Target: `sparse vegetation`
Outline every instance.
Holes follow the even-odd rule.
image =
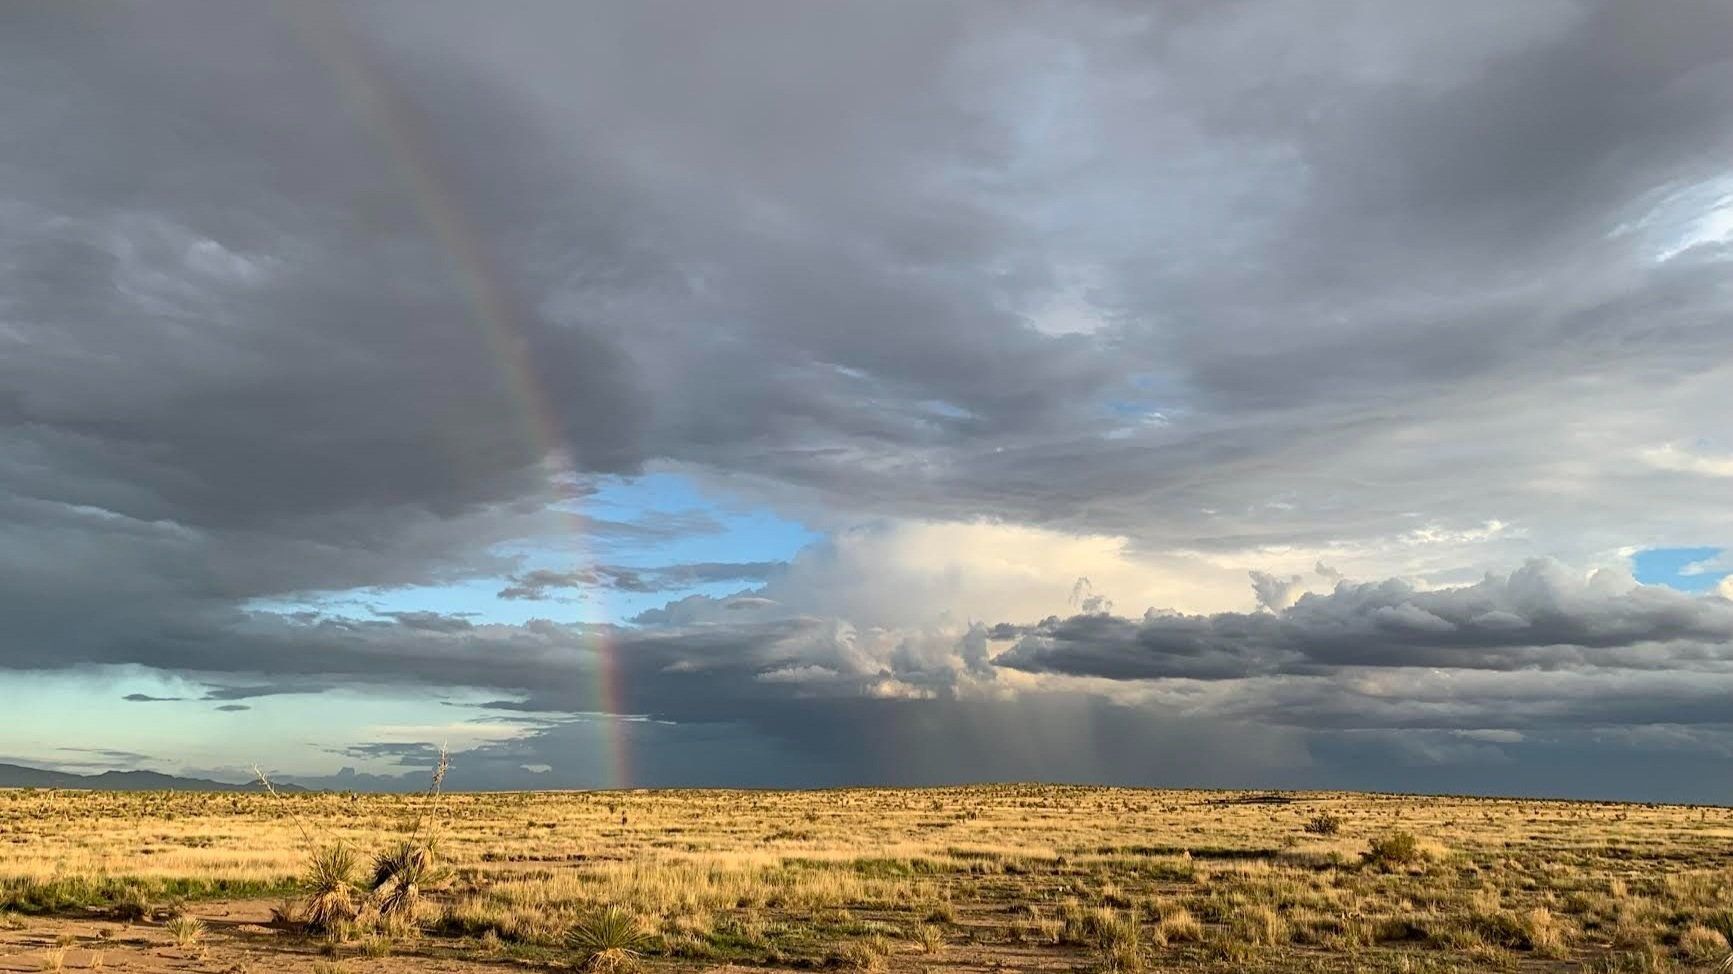
[[[135,969],[139,951],[180,942],[213,971],[288,969],[268,952],[291,948],[331,969],[412,970],[430,958],[456,972],[502,963],[694,972],[752,966],[915,972],[927,967],[1129,971],[1447,972],[1488,969],[1626,971],[1712,967],[1728,954],[1733,908],[1727,857],[1733,810],[1583,803],[1339,795],[1292,796],[1285,804],[1202,793],[1018,785],[955,789],[768,793],[713,791],[489,795],[147,794],[0,791],[0,955],[22,971],[38,968],[45,945],[59,942],[66,970],[89,970],[99,940],[111,969]],[[1342,821],[1335,834],[1308,827],[1326,808]]]

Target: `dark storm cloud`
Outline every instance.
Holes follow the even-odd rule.
[[[1200,785],[1269,787],[1306,763],[1305,749],[1267,729],[1227,722],[1173,719],[1083,695],[1049,694],[1013,701],[854,700],[821,702],[783,699],[769,702],[749,715],[721,720],[698,718],[680,722],[565,720],[511,740],[486,744],[453,757],[451,788],[588,787],[612,785],[606,762],[617,739],[630,755],[638,785],[650,787],[815,787],[878,784],[905,786],[1028,779],[1083,782],[1184,781]],[[411,769],[377,785],[402,791],[423,788],[437,749],[424,745],[368,744],[351,749],[355,758],[385,757]],[[327,779],[295,779],[300,783],[343,787]],[[550,769],[526,778],[525,765]]]
[[[377,613],[381,616],[392,619],[408,629],[430,632],[462,632],[473,628],[473,623],[468,619],[460,615],[450,615],[427,611],[394,611]]]
[[[1092,613],[1028,625],[950,627],[923,631],[862,630],[841,619],[770,613],[741,618],[718,599],[715,619],[643,627],[557,623],[446,625],[379,620],[293,623],[262,614],[238,643],[231,629],[212,629],[197,647],[187,632],[179,667],[214,682],[204,699],[231,700],[350,684],[421,684],[491,688],[521,696],[479,706],[499,711],[549,714],[593,710],[599,667],[614,668],[621,711],[668,720],[731,723],[749,719],[782,701],[922,700],[939,708],[1007,694],[996,674],[1006,670],[1124,682],[1157,713],[1326,730],[1430,728],[1468,731],[1487,728],[1733,723],[1733,603],[1607,577],[1585,578],[1539,562],[1453,590],[1418,590],[1401,581],[1342,582],[1328,595],[1305,595],[1285,612],[1194,616],[1152,610],[1139,619]],[[217,674],[270,671],[276,682],[224,686]]]
[[[1438,581],[1543,554],[1588,564],[1628,546],[1733,540],[1718,418],[1733,410],[1728,243],[1693,231],[1725,187],[1733,142],[1733,8],[1708,0],[1671,3],[1665,16],[1587,0],[1525,4],[823,4],[515,3],[507,14],[465,3],[13,4],[0,18],[0,616],[0,669],[132,664],[217,680],[208,701],[406,681],[497,689],[553,709],[591,707],[598,641],[620,653],[633,709],[727,726],[780,702],[924,694],[932,699],[848,707],[802,752],[795,719],[686,754],[749,755],[754,740],[821,780],[825,748],[892,761],[851,740],[904,717],[943,737],[973,683],[994,683],[983,630],[900,631],[751,596],[680,600],[621,627],[499,626],[440,612],[275,615],[252,606],[305,594],[505,578],[503,598],[540,599],[595,585],[642,593],[773,578],[774,564],[607,567],[527,572],[502,546],[574,535],[603,548],[718,531],[703,512],[658,512],[624,523],[582,511],[592,478],[662,464],[835,526],[875,517],[991,519],[1126,536],[1135,550],[1204,553],[1261,568],[1263,552],[1313,549]],[[1233,720],[1344,730],[1434,719],[1439,734],[1490,728],[1502,692],[1556,725],[1725,719],[1714,700],[1728,636],[1725,605],[1643,589],[1575,585],[1533,567],[1456,591],[1362,582],[1303,598],[1288,574],[1259,577],[1260,614],[1082,616],[1002,629],[1001,671],[1196,685]],[[1354,682],[1432,668],[1473,675],[1474,692],[1452,700]],[[1127,735],[1165,733],[1101,704],[1065,712]],[[935,749],[932,776],[976,757]],[[1176,697],[1149,705],[1194,720],[1197,705]]]
[[[199,699],[207,701],[230,701],[270,696],[319,693],[330,687],[321,684],[299,683],[280,683],[255,685],[211,685]],[[251,672],[268,672],[277,668],[243,666],[226,668],[230,671]],[[405,626],[405,636],[412,636],[413,627]],[[211,666],[211,670],[221,671],[225,668]]]
[[[183,700],[186,698],[178,697],[165,697],[153,696],[141,693],[130,693],[121,698],[125,701],[130,702],[174,702]]]
[[[12,354],[3,381],[12,432],[26,494],[187,526],[257,529],[249,544],[315,542],[396,554],[415,565],[473,550],[462,532],[427,550],[390,552],[421,513],[451,520],[530,493],[543,448],[531,416],[544,409],[584,470],[613,471],[658,456],[805,484],[835,506],[948,515],[983,513],[1066,522],[1082,500],[1099,526],[1159,537],[1181,530],[1175,516],[1272,489],[1244,465],[1304,449],[1318,464],[1367,462],[1352,431],[1393,434],[1430,421],[1479,382],[1501,388],[1571,354],[1562,337],[1689,372],[1725,337],[1693,325],[1724,301],[1714,267],[1651,268],[1628,236],[1605,240],[1659,191],[1719,176],[1729,110],[1723,7],[1686,3],[1664,23],[1602,6],[1547,5],[1501,15],[1468,9],[1459,21],[1397,10],[1342,18],[1360,57],[1342,58],[1335,36],[1293,30],[1275,5],[1139,14],[1086,6],[1061,25],[1036,6],[837,7],[824,16],[745,7],[722,17],[636,4],[584,10],[526,4],[517,18],[485,18],[460,5],[376,5],[273,19],[244,9],[13,13],[9,157]],[[1037,326],[1072,265],[1090,268],[1097,335],[1044,335]],[[1187,422],[1106,441],[1108,399],[1145,403]],[[1559,275],[1619,285],[1617,293],[1577,284],[1540,306],[1510,283]],[[1311,513],[1305,531],[1372,529],[1335,506]],[[473,311],[475,279],[491,282],[509,334]],[[1173,260],[1171,234],[1195,234],[1215,260]],[[430,211],[461,213],[463,246],[429,229]],[[1280,537],[1295,530],[1267,516],[1231,528]],[[1102,213],[1103,195],[1148,218],[1129,226]],[[496,340],[516,345],[531,374],[503,369]],[[1677,323],[1603,309],[1630,300]],[[1387,411],[1394,387],[1415,398],[1409,417]],[[1041,106],[1068,96],[1078,114],[1049,119]],[[1167,488],[1172,500],[1153,512],[1135,501]]]
[[[129,751],[99,748],[61,747],[56,750],[65,753],[89,755],[106,763],[116,763],[135,764],[151,760],[151,756]]]
[[[513,577],[512,583],[498,592],[498,597],[510,600],[522,599],[537,600],[549,598],[554,591],[596,586],[603,581],[603,576],[598,570],[580,569],[565,571],[539,569]]]
[[[566,571],[536,570],[512,577],[512,583],[497,594],[504,599],[540,600],[549,598],[559,591],[588,588],[602,588],[641,593],[673,591],[719,582],[762,581],[786,564],[781,562],[718,563],[710,562],[643,568],[603,565]]]
[[[1628,233],[1660,192],[1718,176],[1730,115],[1721,5],[1686,3],[1664,22],[1598,4],[1467,8],[1454,17],[1409,10],[1343,12],[1340,36],[1301,29],[1275,4],[1148,12],[1082,6],[1060,21],[1030,5],[846,6],[793,18],[771,6],[702,15],[650,5],[524,5],[516,17],[484,17],[462,5],[309,6],[293,16],[191,5],[8,12],[7,352],[0,367],[12,538],[26,551],[51,529],[62,561],[118,545],[115,574],[189,564],[147,601],[415,582],[500,570],[485,544],[526,531],[550,429],[588,472],[626,470],[657,456],[802,488],[833,510],[1027,518],[1198,546],[1376,536],[1416,507],[1449,521],[1558,516],[1528,485],[1564,458],[1543,431],[1586,390],[1544,379],[1611,350],[1629,362],[1593,386],[1595,403],[1655,391],[1640,375],[1699,372],[1725,348],[1719,268],[1687,259],[1656,267]],[[1453,448],[1490,464],[1473,495],[1399,443],[1454,441],[1472,427],[1492,432]],[[1045,335],[1045,311],[1076,267],[1097,334]],[[1117,431],[1109,400],[1178,420]],[[1302,517],[1263,504],[1294,489],[1310,496]],[[1597,470],[1601,496],[1641,496]],[[461,243],[430,225],[457,213]],[[65,578],[21,580],[66,594]],[[498,300],[478,316],[477,285]]]
[[[965,702],[858,700],[839,705],[786,699],[738,721],[684,723],[571,721],[455,755],[448,783],[458,789],[610,786],[606,756],[622,738],[642,786],[804,787],[869,783],[908,786],[1022,779],[1209,787],[1323,787],[1662,801],[1700,801],[1725,792],[1710,785],[1733,752],[1733,724],[1692,729],[1667,726],[1653,733],[1585,730],[1500,732],[1401,729],[1320,733],[1249,723],[1235,716],[1200,716],[1117,705],[1089,695],[1046,694],[1017,700]],[[296,779],[305,785],[414,791],[424,788],[435,757],[430,750],[404,758],[405,772],[366,780]]]
[[[348,746],[336,752],[344,756],[361,759],[387,759],[397,764],[417,764],[431,767],[438,759],[441,752],[437,745],[418,743],[368,743]]]
[[[996,664],[1034,672],[1053,672],[1119,679],[1189,678],[1226,679],[1282,673],[1307,673],[1352,666],[1506,670],[1603,666],[1644,669],[1733,661],[1733,601],[1698,597],[1659,586],[1633,586],[1610,577],[1579,578],[1555,563],[1535,561],[1506,576],[1489,576],[1477,585],[1423,592],[1398,579],[1374,583],[1342,582],[1328,595],[1306,594],[1284,611],[1201,616],[1151,611],[1138,620],[1099,613],[1049,619],[1032,626],[1001,624],[990,632],[996,639],[1017,641]],[[1262,592],[1269,576],[1253,579]]]

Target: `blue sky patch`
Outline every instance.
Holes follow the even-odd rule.
[[[1640,583],[1664,585],[1688,592],[1706,592],[1715,588],[1719,581],[1730,573],[1728,559],[1721,558],[1724,549],[1716,547],[1649,548],[1638,552],[1631,557],[1633,575]]]
[[[571,537],[516,544],[508,550],[522,558],[522,570],[570,571],[599,564],[647,571],[666,566],[701,563],[748,563],[786,561],[821,536],[799,523],[778,517],[767,509],[723,503],[705,494],[690,479],[673,474],[655,474],[632,478],[606,478],[595,493],[572,505],[574,510],[597,521],[646,526],[641,536],[622,531],[591,539],[575,552]],[[267,611],[318,610],[357,617],[400,612],[433,612],[464,615],[477,623],[521,624],[535,618],[566,622],[620,622],[690,594],[721,596],[756,586],[758,582],[737,580],[703,583],[651,592],[638,592],[598,586],[558,590],[546,599],[503,599],[498,596],[510,579],[480,577],[450,584],[310,593],[306,598],[257,600],[249,607]]]

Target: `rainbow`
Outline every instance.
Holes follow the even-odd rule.
[[[546,465],[550,509],[560,512],[581,541],[585,525],[556,487],[578,481],[578,469],[561,421],[534,368],[521,322],[525,317],[481,236],[473,227],[459,199],[419,131],[413,112],[366,56],[361,43],[347,27],[337,4],[310,0],[280,0],[279,9],[323,65],[330,70],[344,100],[377,136],[386,159],[404,180],[410,200],[450,263],[465,298],[468,314],[516,403],[520,438]],[[603,788],[627,788],[632,781],[622,682],[615,639],[607,627],[599,627],[585,641],[597,664],[590,688],[594,694],[594,710],[607,740]]]

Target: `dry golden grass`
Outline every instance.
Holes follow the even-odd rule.
[[[1012,969],[1441,971],[1487,969],[1683,970],[1719,961],[1733,932],[1733,813],[1726,809],[1312,793],[1279,796],[1020,785],[971,788],[770,793],[715,791],[446,795],[437,809],[440,858],[452,877],[387,926],[365,918],[332,934],[325,953],[409,964],[418,956],[481,961],[506,955],[574,966],[572,931],[596,915],[629,916],[647,935],[615,959],[665,969],[824,964],[860,970],[1003,965]],[[0,914],[163,918],[179,902],[299,897],[310,852],[303,825],[365,857],[389,849],[430,814],[427,796],[124,794],[0,790]]]

